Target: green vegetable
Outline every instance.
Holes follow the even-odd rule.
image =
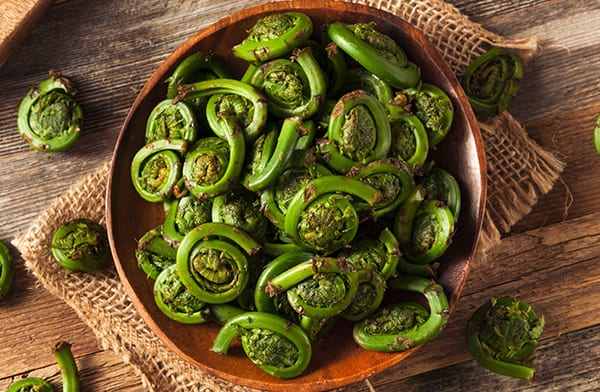
[[[517,378],[521,378],[531,382],[536,370],[530,365],[530,358],[536,347],[543,332],[544,322],[543,316],[538,316],[534,310],[526,303],[513,297],[502,297],[491,299],[474,312],[467,325],[466,336],[469,351],[480,365],[493,372]]]
[[[106,231],[102,226],[90,220],[84,218],[80,218],[69,222],[59,227],[55,232],[50,245],[52,253],[54,257],[62,267],[75,271],[95,272],[106,268],[111,261],[111,257],[109,249]]]
[[[356,323],[353,329],[353,336],[356,343],[362,347],[370,350],[388,352],[403,351],[425,343],[435,338],[443,329],[447,321],[449,313],[448,303],[443,288],[432,280],[415,276],[401,275],[390,280],[388,285],[395,290],[408,290],[423,294],[428,302],[429,312],[421,305],[415,302],[399,302],[384,306],[372,316]]]
[[[367,70],[376,75],[390,85],[397,88],[406,88],[414,86],[420,81],[419,69],[409,61],[403,49],[390,37],[376,29],[375,23],[368,23],[346,24],[339,22],[332,22],[327,27],[327,32],[330,39],[341,49]]]
[[[177,250],[176,263],[180,279],[190,292],[196,297],[205,302],[213,304],[226,303],[236,298],[244,289],[249,280],[248,263],[247,257],[259,251],[260,245],[247,233],[233,226],[222,223],[209,222],[196,227],[185,235]]]
[[[391,145],[391,132],[385,109],[374,96],[363,90],[356,90],[342,96],[334,107],[330,116],[328,130],[324,138],[317,141],[318,153],[324,161],[340,173],[347,173],[355,165],[368,163],[385,157],[389,152]]]
[[[279,378],[286,379],[293,378],[301,374],[309,365],[312,355],[311,341],[302,328],[286,319],[274,314],[259,312],[246,312],[232,318],[221,328],[213,344],[212,351],[221,354],[227,354],[233,339],[239,335],[241,337],[243,350],[250,359],[265,372]]]
[[[426,199],[434,199],[443,201],[451,210],[455,221],[458,220],[461,206],[461,194],[460,187],[455,177],[446,170],[439,167],[434,167],[424,174],[418,181],[419,184],[424,187]]]
[[[267,220],[260,210],[260,201],[255,194],[248,192],[236,192],[214,197],[212,205],[212,221],[224,223],[233,226],[237,227],[252,235],[252,237],[258,240],[262,240],[266,234],[267,228]]]
[[[600,155],[600,115],[599,115],[596,120],[596,126],[594,130],[594,140],[596,152]]]
[[[164,139],[183,139],[192,142],[196,139],[197,131],[197,125],[195,116],[192,110],[186,103],[181,101],[175,102],[169,98],[160,102],[154,107],[149,116],[147,122],[145,135],[146,139],[146,143],[151,143],[157,140]]]
[[[180,89],[183,85],[211,79],[226,78],[230,78],[231,74],[226,65],[221,59],[217,58],[214,54],[201,52],[197,52],[188,56],[182,61],[177,66],[173,72],[165,81],[168,85],[167,99],[174,99],[178,94]]]
[[[11,384],[5,392],[54,392],[54,389],[50,383],[41,378],[37,377],[28,377],[28,378],[17,381]]]
[[[307,15],[297,12],[284,12],[278,13],[270,14],[260,19],[252,26],[248,32],[248,36],[240,43],[233,47],[233,55],[250,62],[258,61],[263,62],[288,54],[294,48],[298,47],[307,40],[313,30],[312,20]]]
[[[13,276],[12,261],[12,257],[9,250],[7,245],[4,242],[0,241],[0,298],[4,297],[9,291],[11,287],[12,283]]]
[[[502,112],[508,108],[511,100],[518,93],[523,75],[523,65],[516,54],[504,48],[495,47],[489,50],[477,58],[466,68],[461,81],[462,85],[474,111],[478,114],[485,116],[491,116]]]
[[[174,264],[165,268],[157,277],[154,283],[154,298],[158,308],[168,317],[183,324],[197,324],[202,323],[208,320],[210,313],[208,309],[207,304],[195,297],[182,283],[177,272],[177,266]]]
[[[17,124],[19,133],[28,144],[35,150],[50,152],[63,151],[71,147],[80,136],[81,125],[83,117],[83,113],[81,108],[74,98],[75,90],[70,80],[57,71],[51,69],[49,78],[41,82],[35,87],[29,90],[19,106]]]
[[[421,168],[425,163],[427,159],[429,150],[429,139],[426,130],[421,121],[416,115],[406,113],[396,115],[394,119],[390,124],[391,134],[392,140],[391,144],[390,155],[394,156],[398,159],[404,161],[413,172]]]
[[[168,211],[163,224],[162,231],[163,236],[171,242],[176,243],[180,242],[185,234],[198,225],[211,221],[213,199],[200,199],[192,195],[187,195],[180,198],[169,200],[167,206]]]
[[[429,148],[433,148],[443,140],[449,131],[452,125],[454,116],[454,110],[452,102],[448,95],[441,89],[433,84],[423,83],[417,88],[403,90],[408,97],[411,106],[411,110],[420,120],[427,131]]]
[[[139,268],[151,279],[156,279],[159,273],[170,265],[175,264],[176,250],[171,243],[166,240],[164,236],[162,227],[157,227],[146,232],[137,242],[137,246],[135,251],[135,255]]]
[[[63,392],[78,392],[80,389],[80,384],[78,368],[71,350],[71,344],[66,342],[60,342],[55,346],[54,355],[56,360],[61,370],[63,387]]]

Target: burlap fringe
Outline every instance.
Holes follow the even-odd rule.
[[[109,165],[106,164],[74,186],[43,213],[22,238],[12,241],[21,252],[26,266],[46,289],[66,302],[96,334],[104,348],[112,350],[123,359],[140,378],[148,391],[253,391],[248,388],[234,385],[203,372],[184,361],[167,349],[149,329],[136,311],[114,269],[95,275],[65,272],[54,262],[47,245],[53,233],[60,224],[77,217],[84,217],[104,223],[105,219],[104,202]],[[510,230],[511,226],[528,213],[541,195],[549,191],[559,176],[564,166],[559,160],[532,141],[518,122],[506,113],[480,125],[488,162],[488,201],[478,251],[481,255],[492,246],[499,243],[502,235]],[[456,74],[460,75],[465,66],[490,45],[509,47],[519,51],[524,59],[533,56],[538,49],[537,40],[533,38],[510,40],[487,31],[461,14],[458,9],[439,0],[353,0],[353,2],[370,5],[398,15],[419,28],[440,51]]]

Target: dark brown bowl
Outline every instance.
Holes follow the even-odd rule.
[[[462,209],[453,243],[443,258],[439,270],[439,281],[446,290],[452,312],[465,283],[482,223],[486,191],[485,160],[480,131],[463,90],[445,61],[420,31],[396,16],[362,5],[320,0],[297,1],[270,3],[238,12],[202,30],[174,51],[157,69],[140,92],[130,110],[119,136],[114,153],[107,194],[107,227],[113,256],[121,279],[136,308],[151,330],[172,350],[182,358],[202,370],[237,384],[268,390],[283,390],[291,387],[298,391],[326,390],[343,386],[365,379],[396,364],[411,354],[415,349],[399,353],[379,353],[361,349],[352,341],[350,325],[340,324],[335,332],[316,344],[312,363],[304,374],[292,380],[280,380],[266,374],[249,361],[241,350],[232,349],[228,355],[222,356],[209,350],[219,327],[211,323],[193,326],[177,323],[164,316],[155,304],[152,295],[152,283],[137,266],[134,254],[137,239],[148,230],[162,223],[164,218],[163,205],[144,202],[136,193],[130,181],[130,164],[135,153],[143,144],[146,119],[154,105],[165,96],[166,88],[164,81],[182,59],[198,50],[211,51],[226,58],[240,74],[244,67],[241,62],[231,57],[230,48],[241,41],[249,27],[260,17],[272,12],[293,9],[306,13],[318,24],[329,21],[359,22],[376,21],[378,29],[395,38],[405,49],[411,59],[420,67],[423,79],[444,89],[452,99],[456,112],[452,130],[435,152],[434,160],[441,166],[455,174],[462,189]]]

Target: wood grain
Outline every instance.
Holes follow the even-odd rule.
[[[525,80],[511,110],[537,142],[560,155],[567,164],[560,183],[540,200],[530,215],[517,224],[490,258],[474,265],[457,311],[439,345],[425,348],[401,367],[369,380],[376,391],[478,391],[501,385],[501,390],[528,391],[591,391],[600,389],[597,365],[600,360],[600,313],[597,305],[600,252],[598,248],[600,196],[597,192],[600,164],[592,143],[593,121],[600,111],[600,38],[598,30],[600,7],[599,2],[562,0],[449,0],[469,16],[497,33],[513,37],[538,35],[544,48],[540,55],[527,64]],[[109,159],[121,124],[139,88],[170,52],[199,29],[221,17],[258,1],[175,0],[168,3],[158,0],[102,1],[71,0],[51,6],[44,18],[16,48],[0,69],[0,239],[7,241],[24,233],[34,219],[71,185]],[[56,387],[59,381],[53,358],[46,354],[58,335],[73,340],[86,391],[144,391],[139,378],[111,352],[103,350],[91,332],[69,308],[35,285],[36,281],[21,268],[22,260],[15,254],[18,275],[13,292],[0,303],[0,391],[14,378],[31,372],[51,375]],[[492,294],[519,294],[545,315],[548,326],[537,354],[538,377],[531,386],[489,372],[476,365],[465,352],[461,331],[470,312]],[[58,68],[74,79],[86,114],[85,134],[70,152],[53,155],[32,152],[16,133],[16,108],[24,93],[46,75],[49,68]],[[343,390],[370,391],[368,384],[359,383]]]

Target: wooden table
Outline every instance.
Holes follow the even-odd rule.
[[[599,193],[600,159],[594,150],[592,137],[595,118],[600,112],[600,3],[587,0],[484,0],[453,0],[449,1],[490,30],[511,37],[539,36],[546,49],[527,66],[524,84],[511,111],[540,145],[555,152],[568,164],[560,181],[511,232],[485,263],[476,260],[457,310],[442,336],[400,366],[370,379],[371,386],[378,391],[426,391],[489,390],[493,387],[501,390],[572,391],[600,390],[600,252],[600,198]],[[245,7],[249,1],[229,0],[225,6],[219,1],[110,0],[99,2],[72,0],[55,4],[0,69],[0,238],[6,242],[23,234],[39,214],[74,183],[109,159],[121,125],[138,90],[165,56],[197,30],[230,13]],[[43,289],[25,270],[15,249],[16,278],[10,295],[0,302],[0,390],[25,373],[47,377],[59,384],[60,376],[50,349],[58,339],[71,340],[81,373],[84,391],[142,391],[141,382],[114,353],[102,350],[94,335],[69,307]],[[537,353],[537,378],[532,385],[490,373],[477,365],[468,355],[462,343],[448,353],[443,339],[461,339],[467,315],[492,295],[515,295],[529,302],[540,313],[545,314],[547,325]],[[78,96],[86,114],[85,134],[69,152],[48,155],[32,151],[18,135],[15,124],[17,107],[25,92],[47,75],[49,68],[56,68],[71,76],[80,91]],[[365,382],[344,389],[348,391],[369,390]]]

